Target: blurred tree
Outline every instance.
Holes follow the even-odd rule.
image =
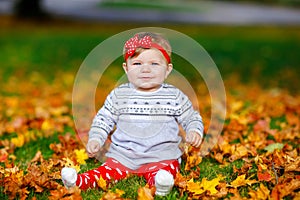
[[[41,0],[17,0],[14,6],[14,10],[15,14],[17,17],[28,18],[32,18],[39,19],[44,18],[47,16],[46,12],[42,9],[41,4]]]

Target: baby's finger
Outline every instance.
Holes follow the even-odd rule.
[[[94,153],[89,153],[88,151],[88,155],[91,159],[92,158],[95,156]]]
[[[197,148],[200,147],[201,143],[201,140],[198,140],[196,141],[194,146]]]

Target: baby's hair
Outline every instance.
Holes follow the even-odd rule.
[[[156,43],[157,44],[164,48],[164,49],[171,58],[171,53],[172,51],[171,46],[168,40],[162,35],[158,33],[150,32],[140,32],[135,35],[137,35],[139,40],[145,37],[146,36],[150,36],[152,39],[152,43]],[[137,48],[135,52],[131,57],[134,57],[139,55],[144,49],[142,48]],[[125,55],[127,51],[127,50],[124,45],[123,51],[123,55]]]

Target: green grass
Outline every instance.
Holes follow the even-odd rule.
[[[186,12],[198,12],[202,10],[205,11],[199,6],[195,6],[192,1],[188,4],[184,4],[183,6],[182,2],[170,1],[171,2],[165,1],[156,1],[158,0],[150,1],[133,1],[127,0],[129,1],[103,1],[99,3],[99,7],[109,8],[126,9],[131,9],[136,10],[134,9],[143,10],[149,10],[156,11],[154,10],[164,11],[169,12],[167,11]]]
[[[250,81],[253,77],[257,77],[261,85],[289,88],[297,92],[296,84],[298,80],[296,74],[300,74],[300,59],[297,53],[300,48],[300,28],[288,27],[281,28],[271,27],[208,27],[189,26],[175,27],[170,25],[168,28],[174,29],[182,32],[190,36],[201,44],[210,55],[225,78],[234,72],[240,75],[243,81]],[[50,80],[54,77],[57,72],[70,71],[75,73],[79,68],[84,59],[90,51],[110,35],[116,34],[122,31],[125,27],[114,28],[110,27],[104,34],[101,25],[98,27],[93,26],[89,31],[88,26],[78,27],[72,28],[72,24],[63,28],[49,28],[49,29],[33,27],[28,29],[24,28],[16,29],[5,29],[0,32],[0,40],[1,52],[0,56],[1,64],[0,74],[2,73],[1,79],[4,83],[10,76],[25,77],[34,71],[40,73]],[[189,63],[175,54],[173,58],[175,69],[193,81],[199,79],[192,67],[188,67]],[[122,60],[121,60],[113,67],[120,68]]]

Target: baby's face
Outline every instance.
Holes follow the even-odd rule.
[[[128,58],[127,63],[124,63],[123,66],[124,69],[127,74],[128,79],[138,90],[145,91],[154,91],[158,89],[170,73],[172,70],[172,64],[167,64],[166,60],[162,54],[159,50],[152,48],[154,49],[147,49],[143,51],[137,56],[132,58]]]

